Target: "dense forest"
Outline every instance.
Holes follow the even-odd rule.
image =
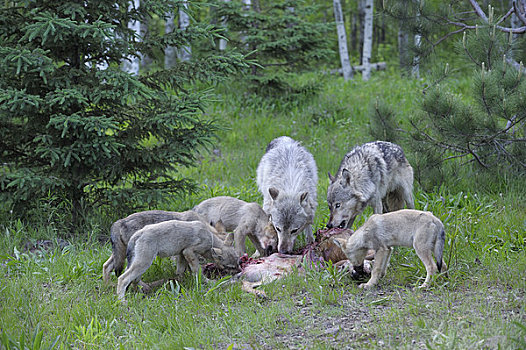
[[[526,205],[526,1],[350,0],[317,1],[309,0],[136,0],[130,1],[4,1],[0,9],[0,269],[0,349],[53,348],[380,348],[522,348],[526,346],[525,278]],[[206,199],[224,195],[265,206],[257,171],[270,140],[286,134],[313,155],[317,179],[312,227],[318,237],[335,215],[327,192],[346,154],[354,147],[377,140],[399,144],[412,168],[414,208],[432,212],[445,226],[444,259],[450,271],[433,278],[433,287],[426,291],[415,290],[427,272],[413,248],[396,248],[379,287],[364,292],[347,269],[339,269],[329,261],[314,269],[303,264],[289,276],[261,287],[265,299],[247,293],[229,276],[209,281],[190,273],[174,280],[176,263],[158,256],[142,278],[146,281],[170,280],[145,294],[129,289],[126,304],[116,302],[117,275],[102,281],[103,265],[115,251],[110,240],[110,226],[117,220],[144,210],[187,211]],[[377,209],[369,207],[348,227],[358,230]],[[299,234],[295,249],[310,245],[308,235]],[[248,254],[259,251],[257,241],[246,240]]]

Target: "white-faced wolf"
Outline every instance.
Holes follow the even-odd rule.
[[[304,230],[308,244],[314,241],[312,230],[312,226],[317,203],[317,168],[313,156],[298,142],[287,136],[282,136],[270,141],[257,169],[257,184],[264,199],[263,208],[270,218],[278,235],[278,252],[287,253],[292,251],[296,237]]]
[[[193,274],[199,273],[199,256],[212,260],[222,269],[232,272],[237,272],[239,258],[233,247],[228,247],[223,244],[222,240],[210,230],[211,226],[200,221],[187,221],[172,220],[146,226],[133,234],[128,243],[127,252],[128,266],[124,273],[118,278],[117,293],[119,299],[123,301],[126,289],[132,281],[138,282],[141,276],[152,264],[156,256],[162,257],[175,256],[177,265],[176,276],[182,276],[188,264]]]
[[[430,212],[407,209],[389,213],[373,215],[347,239],[334,238],[334,243],[339,245],[353,266],[360,266],[363,262],[368,250],[375,250],[375,260],[370,280],[366,283],[359,286],[366,289],[374,286],[385,273],[393,246],[405,246],[414,248],[418,256],[424,264],[427,272],[426,279],[419,288],[424,288],[428,286],[432,275],[439,271],[446,270],[447,266],[443,260],[443,251],[445,243],[445,233],[443,223]],[[436,259],[436,264],[433,258],[433,253]]]
[[[408,208],[414,208],[414,202],[412,193],[413,185],[413,169],[407,160],[401,147],[389,142],[378,141],[368,143],[355,147],[345,155],[335,176],[329,173],[330,183],[327,192],[327,200],[330,211],[330,217],[327,227],[351,228],[356,217],[363,212],[366,206],[371,205],[375,214],[403,209],[405,204]]]
[[[178,212],[155,210],[145,211],[132,214],[125,218],[117,220],[111,227],[111,232],[112,254],[108,260],[103,264],[103,281],[108,282],[110,278],[111,271],[115,270],[116,276],[119,276],[123,270],[126,257],[126,250],[129,240],[135,232],[141,229],[146,225],[158,223],[170,220],[195,221],[196,220],[206,223],[205,219],[197,213],[193,211]],[[218,233],[214,228],[210,228],[213,232]]]
[[[277,234],[269,220],[269,216],[264,211],[258,203],[248,203],[239,199],[227,196],[220,196],[211,198],[205,200],[192,209],[203,217],[210,223],[214,225],[221,223],[226,231],[230,233],[226,236],[225,245],[234,245],[239,256],[243,255],[246,251],[245,242],[247,236],[250,239],[261,256],[266,256],[271,254],[277,247]]]

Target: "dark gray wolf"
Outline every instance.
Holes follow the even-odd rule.
[[[123,270],[126,257],[126,249],[129,240],[135,232],[147,225],[172,220],[193,221],[198,220],[206,223],[206,220],[197,213],[192,211],[178,212],[155,210],[145,211],[132,214],[125,218],[117,220],[112,226],[111,229],[112,254],[108,260],[103,264],[103,281],[108,282],[110,278],[111,271],[115,270],[116,276],[119,276]]]
[[[200,268],[199,255],[215,262],[219,268],[229,271],[238,271],[238,256],[233,247],[226,247],[218,236],[210,230],[211,226],[200,221],[187,221],[172,220],[146,226],[133,234],[128,243],[127,252],[128,266],[124,273],[118,278],[117,293],[119,299],[124,301],[124,294],[130,283],[139,281],[141,276],[151,265],[156,256],[163,257],[175,256],[177,263],[176,275],[180,277],[188,264],[193,274],[197,274]]]
[[[221,223],[226,231],[231,233],[226,236],[225,244],[230,245],[234,245],[239,256],[243,255],[246,251],[245,242],[247,236],[250,239],[261,256],[266,256],[271,254],[277,247],[277,234],[269,220],[269,216],[264,211],[258,203],[248,203],[239,199],[227,196],[221,196],[206,199],[192,209],[212,224]]]
[[[278,252],[283,253],[291,252],[298,234],[304,231],[308,243],[312,243],[314,239],[312,231],[312,226],[317,204],[317,168],[313,156],[298,142],[287,136],[282,136],[270,141],[257,169],[257,184],[264,198],[263,209],[270,217],[272,223],[278,234]]]
[[[403,209],[405,204],[408,208],[414,208],[414,202],[412,193],[413,185],[413,170],[407,160],[401,147],[390,142],[376,141],[357,146],[345,155],[335,176],[329,174],[330,184],[327,191],[327,200],[330,211],[330,217],[327,227],[351,228],[356,217],[363,212],[366,206],[371,206],[375,214]]]
[[[369,250],[375,250],[375,260],[370,280],[358,287],[367,289],[375,285],[382,276],[384,276],[393,246],[405,246],[414,248],[418,256],[424,264],[427,272],[426,279],[419,288],[426,288],[429,284],[432,275],[448,268],[443,259],[443,251],[445,243],[445,233],[443,223],[430,212],[408,209],[405,209],[384,214],[374,214],[359,228],[348,239],[334,238],[334,243],[340,246],[353,266],[360,266]],[[433,253],[436,259],[436,264],[433,258]]]

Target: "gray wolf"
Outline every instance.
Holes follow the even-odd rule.
[[[374,214],[347,239],[334,238],[334,243],[340,246],[353,266],[361,266],[369,249],[376,250],[374,265],[369,282],[358,286],[367,289],[375,285],[385,273],[393,246],[405,246],[414,248],[418,256],[424,264],[427,273],[424,283],[418,288],[426,288],[429,284],[432,275],[448,268],[443,259],[443,251],[445,243],[445,233],[443,223],[430,212],[408,209],[382,214]],[[433,258],[433,253],[436,259],[436,264]]]
[[[269,220],[269,216],[264,211],[258,203],[248,203],[239,199],[227,196],[220,196],[205,200],[193,208],[192,210],[204,217],[209,223],[214,224],[221,223],[223,228],[228,232],[234,232],[227,235],[225,244],[230,245],[234,244],[236,251],[239,256],[243,255],[246,251],[245,241],[247,236],[251,240],[258,252],[262,256],[266,256],[273,252],[277,247],[277,234]]]
[[[127,252],[128,266],[124,273],[118,278],[117,293],[119,299],[124,301],[124,293],[131,282],[139,282],[140,278],[151,265],[156,256],[162,257],[175,256],[177,263],[176,276],[182,276],[188,264],[193,274],[197,274],[200,268],[199,256],[215,262],[219,268],[231,271],[238,271],[238,256],[232,247],[228,247],[210,230],[210,226],[200,221],[187,221],[172,220],[154,224],[148,225],[133,234],[128,243]]]
[[[126,249],[129,240],[135,232],[141,229],[146,225],[153,224],[170,220],[195,221],[196,220],[206,222],[206,220],[197,213],[192,211],[176,212],[170,211],[153,210],[149,211],[145,211],[132,214],[125,218],[117,220],[111,227],[111,232],[112,254],[108,260],[103,264],[103,281],[108,282],[110,278],[111,271],[115,270],[116,276],[119,276],[123,270],[126,257]]]
[[[314,239],[312,231],[312,226],[317,205],[317,185],[318,179],[316,163],[312,155],[298,142],[287,136],[282,136],[270,141],[257,169],[257,181],[258,187],[264,198],[263,209],[270,217],[272,223],[278,234],[278,253],[288,253],[292,251],[297,236],[303,231],[306,236],[307,243],[312,243]]]
[[[345,155],[335,176],[329,175],[330,182],[327,192],[327,200],[330,211],[330,217],[327,227],[351,228],[356,217],[363,212],[367,206],[371,206],[375,214],[403,209],[405,204],[410,209],[414,209],[414,202],[412,193],[413,185],[413,170],[407,160],[401,147],[390,142],[376,141],[357,146]]]

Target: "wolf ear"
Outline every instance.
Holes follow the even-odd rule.
[[[302,204],[308,197],[308,192],[305,192],[301,194],[300,199],[300,204]]]
[[[351,178],[351,174],[347,169],[343,169],[342,172],[342,176],[347,186],[348,184],[349,186]]]
[[[272,187],[268,190],[273,200],[277,200],[275,199],[277,198],[279,194],[279,190],[274,187]]]
[[[221,249],[212,247],[212,256],[218,257],[222,256],[222,251]]]
[[[346,240],[342,238],[334,237],[333,236],[332,241],[333,243],[341,249],[344,250],[346,246]]]
[[[331,183],[333,183],[336,179],[336,177],[330,174],[332,173],[328,172],[328,176]]]

